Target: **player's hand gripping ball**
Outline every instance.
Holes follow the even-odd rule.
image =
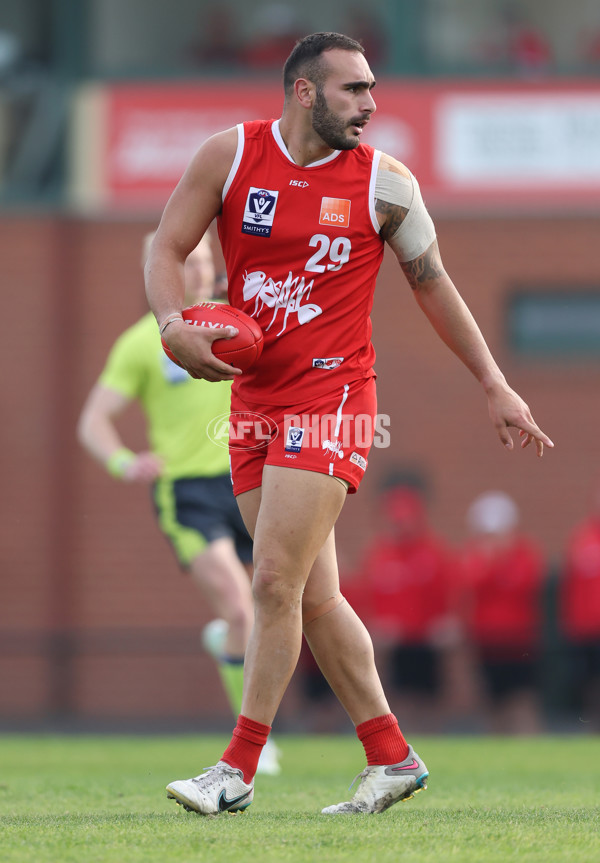
[[[263,333],[257,322],[247,314],[225,303],[204,302],[186,308],[181,312],[186,325],[208,327],[212,329],[233,326],[238,329],[238,335],[228,339],[216,339],[212,344],[212,352],[220,360],[244,371],[251,367],[260,357],[263,347]],[[161,344],[168,357],[177,365],[181,365],[169,348],[163,338]]]

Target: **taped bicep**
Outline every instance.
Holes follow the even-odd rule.
[[[408,176],[380,167],[377,174],[375,189],[376,199],[392,209],[401,208],[402,219],[391,219],[384,237],[401,263],[411,261],[422,255],[436,238],[435,227],[423,201],[417,180],[410,172]]]

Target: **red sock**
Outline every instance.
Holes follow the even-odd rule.
[[[363,722],[356,726],[356,732],[365,750],[368,765],[390,765],[402,762],[408,756],[408,746],[398,725],[396,717],[391,713]]]
[[[271,727],[247,718],[240,714],[229,745],[221,759],[232,767],[243,770],[244,782],[250,783],[254,777],[262,750],[267,740]]]

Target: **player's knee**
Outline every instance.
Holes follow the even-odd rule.
[[[256,564],[252,585],[252,591],[255,605],[259,610],[263,609],[272,613],[276,613],[286,608],[299,608],[301,604],[302,590],[303,585],[299,585],[289,578],[283,567],[279,567],[275,561],[266,560]]]

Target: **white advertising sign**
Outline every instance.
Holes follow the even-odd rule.
[[[598,183],[600,179],[600,94],[590,94],[501,94],[489,93],[483,94],[447,95],[439,100],[436,119],[436,166],[440,176],[448,183],[462,186],[501,185],[529,186]]]

